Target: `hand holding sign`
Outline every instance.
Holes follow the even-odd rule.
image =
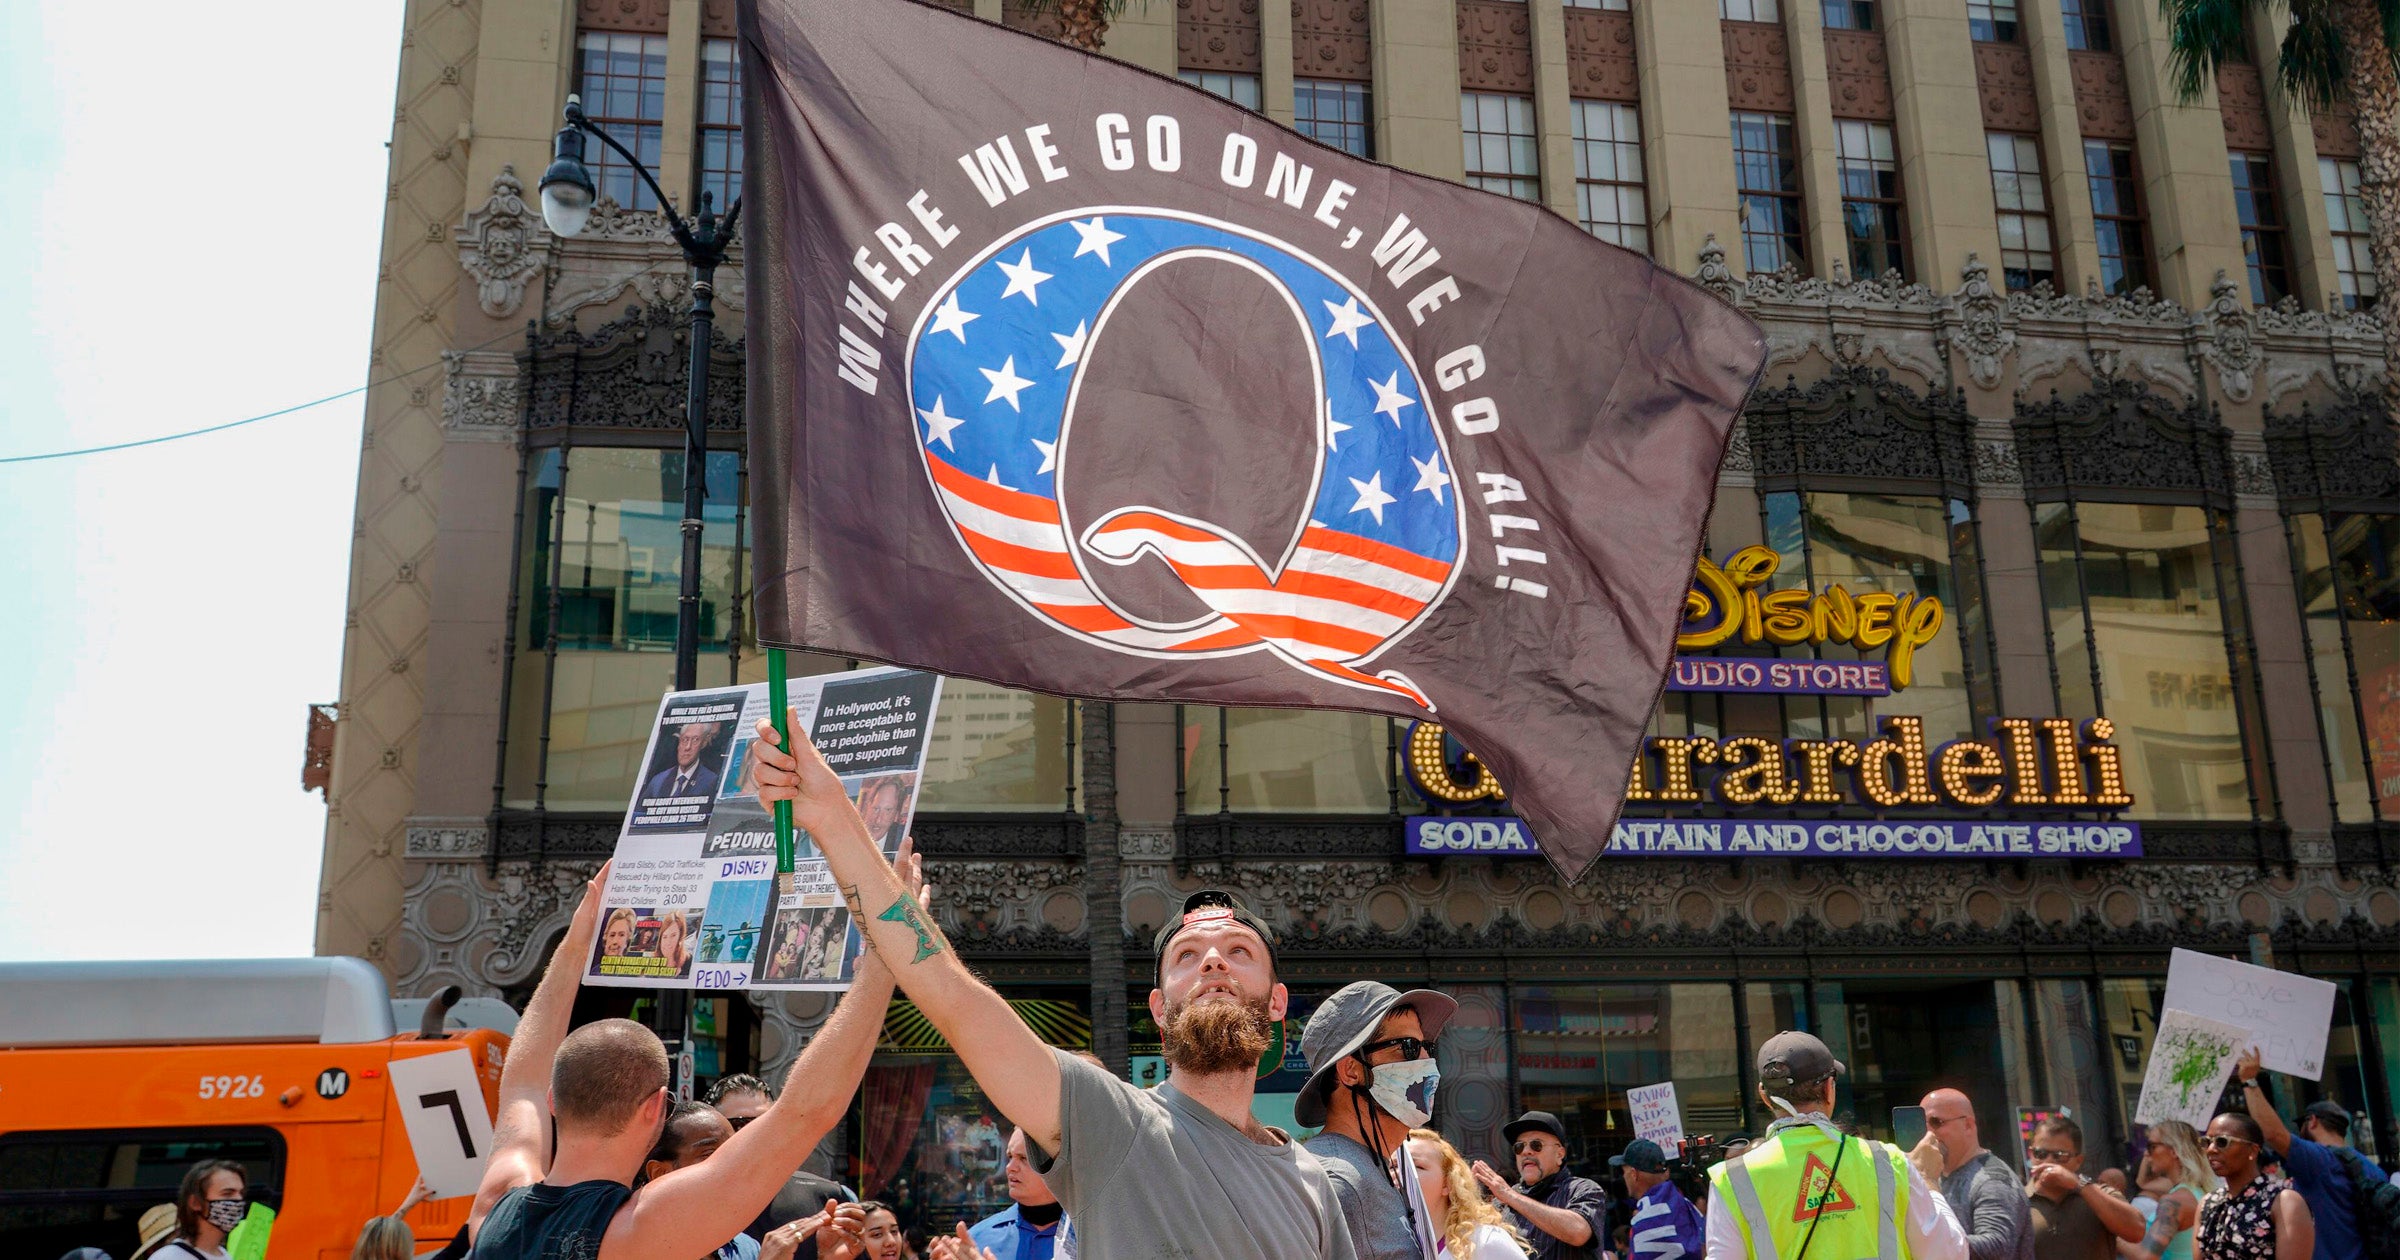
[[[462,1050],[392,1060],[390,1074],[394,1095],[424,1182],[436,1199],[475,1194],[492,1145],[492,1123],[471,1053]]]

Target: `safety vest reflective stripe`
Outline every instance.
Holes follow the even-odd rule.
[[[1880,1260],[1902,1260],[1896,1215],[1899,1198],[1895,1182],[1894,1161],[1896,1149],[1872,1140],[1863,1141],[1866,1153],[1872,1157],[1876,1173],[1879,1203],[1879,1226],[1878,1243]]]
[[[1747,1168],[1740,1161],[1730,1161],[1729,1181],[1750,1243],[1752,1260],[1780,1260],[1755,1184]]]

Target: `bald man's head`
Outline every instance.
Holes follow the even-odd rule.
[[[1982,1153],[1983,1149],[1972,1103],[1964,1093],[1956,1089],[1942,1088],[1929,1093],[1922,1100],[1928,1136],[1938,1141],[1944,1153],[1944,1173],[1954,1172]]]

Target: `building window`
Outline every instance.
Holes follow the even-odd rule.
[[[2312,514],[2290,516],[2293,557],[2337,819],[2343,822],[2371,822],[2387,812],[2400,818],[2400,518],[2389,514]]]
[[[578,89],[586,115],[637,156],[646,168],[656,170],[660,159],[668,40],[664,36],[592,32],[579,35]],[[642,177],[606,144],[594,140],[587,145],[587,162],[595,177],[598,192],[628,209],[656,211],[659,203]]]
[[[1388,814],[1395,805],[1393,769],[1398,755],[1399,732],[1394,720],[1374,715],[1327,711],[1233,708],[1179,705],[1179,763],[1186,768],[1181,793],[1182,812],[1192,815],[1244,812],[1343,814]]]
[[[1986,632],[1979,541],[1969,503],[1939,496],[1810,490],[1769,492],[1761,498],[1765,543],[1780,555],[1772,587],[1815,591],[1839,584],[1854,597],[1876,592],[1941,601],[1945,623],[1934,639],[1914,652],[1910,685],[1871,702],[1849,697],[1786,700],[1785,723],[1790,737],[1872,739],[1878,735],[1871,717],[1912,716],[1922,718],[1929,741],[1977,738],[1981,720],[1996,715],[1993,671]],[[1882,659],[1845,643],[1786,649],[1786,654],[1826,660]]]
[[[2253,300],[2260,305],[2274,304],[2290,293],[2286,244],[2286,228],[2278,197],[2271,154],[2237,152],[2230,155],[2230,167]]]
[[[1903,210],[1892,128],[1888,124],[1837,119],[1837,166],[1842,188],[1844,220],[1852,272],[1859,279],[1896,272],[1905,276]]]
[[[1579,221],[1585,230],[1602,239],[1646,254],[1650,249],[1638,108],[1627,104],[1579,99],[1570,102],[1575,150]]]
[[[1822,21],[1825,28],[1870,31],[1877,30],[1875,0],[1821,0]]]
[[[961,678],[946,678],[928,742],[919,811],[1057,811],[1067,807],[1067,796],[1078,776],[1073,757],[1075,706],[1066,700]]]
[[[1461,112],[1467,184],[1531,203],[1541,200],[1538,143],[1531,97],[1477,92],[1461,92]]]
[[[2030,136],[1993,133],[1986,136],[1998,219],[2005,288],[2011,291],[2030,290],[2036,283],[2055,282],[2056,262],[2037,139]]]
[[[2113,51],[2113,39],[2108,9],[2109,0],[2062,0],[2066,39],[2070,49],[2102,52]]]
[[[726,212],[740,195],[743,159],[741,71],[734,39],[708,39],[703,41],[699,108],[699,191],[711,195],[716,212]]]
[[[1373,158],[1371,97],[1367,85],[1347,81],[1295,78],[1295,128],[1313,139],[1361,158]]]
[[[2102,286],[2109,295],[2126,295],[2150,285],[2146,241],[2132,145],[2087,139],[2084,143],[2084,156],[2094,213]]]
[[[1187,70],[1180,73],[1181,80],[1248,109],[1259,110],[1262,102],[1261,81],[1259,75]]]
[[[2015,43],[2018,37],[2019,7],[2017,0],[1968,0],[1967,6],[1971,38],[1978,42]]]
[[[2241,613],[2232,560],[2230,514],[2195,506],[2089,502],[2036,504],[2035,531],[2060,715],[2078,719],[2106,716],[2113,721],[2135,810],[2143,818],[2188,820],[2248,820],[2255,815],[2240,687],[2248,671],[2236,669],[2227,618]]]
[[[1629,11],[1629,0],[1564,0],[1564,7],[1616,11]]]
[[[2319,170],[2343,304],[2352,311],[2374,307],[2379,290],[2370,249],[2370,226],[2363,203],[2361,166],[2358,162],[2320,157]]]
[[[1805,271],[1807,265],[1794,122],[1790,115],[1737,112],[1730,115],[1746,270],[1751,273],[1772,273],[1786,266]]]
[[[1780,23],[1779,0],[1719,0],[1721,19],[1730,20],[1775,23]]]
[[[1740,1038],[1731,986],[1723,983],[1640,983],[1599,985],[1510,984],[1509,988],[1515,1048],[1514,1097],[1520,1107],[1551,1112],[1560,1119],[1569,1156],[1575,1167],[1598,1167],[1632,1135],[1622,1126],[1629,1113],[1627,1091],[1654,1079],[1675,1081],[1679,1106],[1691,1131],[1731,1132],[1744,1127]],[[1499,1097],[1510,1096],[1504,1078]]]

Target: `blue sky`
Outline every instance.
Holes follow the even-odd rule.
[[[229,432],[127,452],[0,467],[0,847],[0,960],[297,955],[310,953],[325,808],[299,785],[306,703],[336,699],[362,407],[356,397]],[[45,1],[0,5],[0,434],[0,457],[149,437],[273,410],[361,385],[367,369],[402,3],[251,0],[236,11],[149,0],[117,5]]]

